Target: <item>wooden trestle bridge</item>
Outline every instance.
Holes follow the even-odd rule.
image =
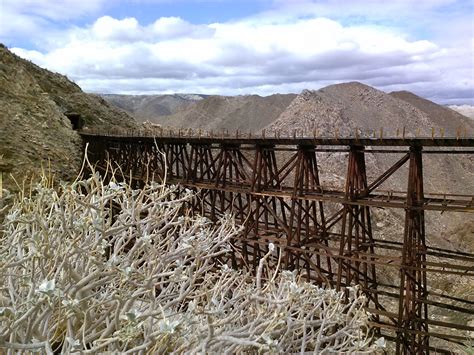
[[[471,285],[474,281],[474,253],[441,249],[434,245],[428,245],[425,236],[425,212],[430,211],[474,213],[474,182],[470,180],[472,194],[468,195],[430,194],[424,191],[423,170],[437,168],[423,165],[423,157],[432,154],[466,158],[468,165],[474,153],[474,138],[383,138],[249,137],[236,136],[232,137],[186,136],[175,134],[154,136],[120,135],[82,132],[82,137],[88,144],[89,160],[101,166],[109,159],[120,166],[123,172],[141,181],[147,178],[162,179],[166,170],[166,181],[197,190],[197,196],[191,208],[213,220],[230,211],[245,228],[241,236],[234,241],[236,251],[229,261],[235,268],[243,265],[256,267],[259,258],[267,252],[269,241],[281,247],[283,267],[297,270],[313,283],[339,289],[358,284],[367,295],[367,308],[372,314],[371,324],[383,336],[396,342],[397,353],[420,354],[432,351],[447,353],[467,342],[474,329],[467,321],[474,318],[474,295],[461,297],[432,289],[429,282],[443,276]],[[399,209],[404,217],[404,225],[399,225],[399,239],[381,238],[373,232],[371,216],[374,208]],[[346,170],[345,189],[329,189],[320,178],[319,158],[326,154],[338,153]],[[367,177],[366,157],[367,153],[396,156],[398,160],[371,182]],[[379,187],[397,171],[407,172],[407,190],[403,192],[382,192]],[[430,316],[445,311],[458,314],[450,318],[460,320],[449,322]],[[384,272],[394,275],[389,282],[379,280]]]

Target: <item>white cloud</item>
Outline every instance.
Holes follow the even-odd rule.
[[[141,30],[137,20],[134,18],[127,18],[120,20],[115,19],[109,16],[103,16],[96,20],[94,24],[91,29],[91,37],[104,41],[113,40],[123,41],[124,40],[137,40],[140,38],[140,34]]]
[[[214,31],[210,26],[200,25],[195,25],[188,22],[178,17],[163,17],[156,20],[151,26],[151,33],[156,36],[163,39],[176,38],[181,37],[196,38],[212,36]]]
[[[41,58],[35,52],[35,60],[47,67],[70,75],[81,80],[87,74],[104,79],[111,77],[124,78],[133,78],[141,73],[144,78],[162,78],[174,73],[181,80],[215,77],[220,80],[240,76],[239,82],[249,88],[255,85],[261,85],[278,80],[296,82],[307,76],[316,75],[320,70],[329,71],[323,75],[331,75],[331,70],[350,67],[367,70],[381,69],[393,65],[409,65],[428,57],[438,50],[435,44],[427,41],[409,41],[390,31],[375,27],[345,27],[335,21],[324,18],[298,20],[291,24],[258,25],[245,22],[213,24],[203,27],[202,31],[208,35],[195,38],[185,35],[191,24],[176,18],[162,18],[149,26],[140,26],[134,18],[119,20],[103,16],[87,29],[72,29],[68,35],[71,40],[60,47],[50,51]],[[181,37],[176,35],[183,32]]]
[[[411,90],[439,101],[454,102],[473,102],[472,89],[474,85],[472,58],[474,53],[473,34],[463,37],[463,46],[416,36],[395,25],[362,21],[346,21],[325,16],[343,1],[330,0],[323,4],[302,1],[275,3],[277,9],[253,17],[231,22],[195,25],[178,17],[162,17],[149,24],[142,24],[133,17],[118,19],[108,16],[100,17],[88,26],[70,28],[66,31],[50,33],[49,40],[39,52],[15,48],[15,52],[45,67],[68,75],[86,90],[100,92],[144,93],[149,92],[191,92],[233,94],[252,93],[269,94],[275,92],[298,92],[305,88],[316,88],[336,82],[356,80],[387,90]],[[416,7],[428,11],[449,4],[452,0],[420,0]],[[348,13],[356,16],[364,5],[375,13],[379,7],[358,0],[347,3]],[[396,0],[386,7],[393,11],[404,11],[409,5],[409,0]],[[85,6],[83,11],[94,11],[92,6]],[[388,16],[388,12],[380,10],[379,16]]]

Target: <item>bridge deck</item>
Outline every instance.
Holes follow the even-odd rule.
[[[87,139],[91,139],[92,137],[103,138],[110,140],[116,139],[122,142],[151,142],[155,140],[165,143],[188,143],[242,145],[248,144],[253,145],[301,145],[324,146],[354,146],[377,147],[466,147],[474,147],[474,137],[448,137],[442,138],[422,137],[412,138],[388,137],[384,138],[352,137],[343,138],[325,137],[278,137],[266,136],[268,137],[256,136],[252,137],[244,136],[239,137],[226,135],[222,136],[217,135],[212,137],[207,136],[187,135],[149,135],[123,134],[105,133],[81,132],[80,134]]]

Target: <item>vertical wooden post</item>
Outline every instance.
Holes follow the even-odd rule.
[[[424,210],[421,208],[424,202],[422,162],[422,147],[412,146],[410,150],[409,171],[405,219],[404,238],[400,271],[400,279],[398,325],[396,344],[396,354],[423,354],[428,352],[429,338],[427,321],[428,317],[427,298],[427,283],[425,267],[426,258],[425,227]]]
[[[371,254],[375,254],[372,231],[370,207],[351,203],[345,203],[342,216],[341,232],[341,236],[339,248],[339,256],[359,259],[356,262],[349,259],[344,260],[339,257],[336,284],[336,288],[339,289],[353,285],[360,285],[366,290],[377,290],[375,264],[364,262],[364,260],[373,260],[364,255]],[[364,194],[368,186],[367,180],[365,158],[365,148],[362,146],[351,146],[349,154],[348,164],[345,188],[345,201],[352,202],[358,199],[360,195]],[[377,309],[379,306],[378,297],[376,292],[367,293],[368,301],[373,303]]]
[[[328,245],[328,238],[325,215],[322,201],[308,200],[304,198],[307,194],[318,193],[322,192],[320,181],[316,155],[315,146],[311,145],[299,145],[298,148],[295,166],[295,175],[294,179],[289,222],[289,233],[287,243],[291,246],[299,248],[305,248],[307,244],[312,244],[311,249],[316,252],[314,257],[317,267],[316,274],[311,275],[310,271],[311,267],[305,254],[301,253],[293,253],[287,256],[285,260],[285,266],[291,269],[296,269],[300,271],[307,270],[307,279],[320,285],[333,286],[333,278],[331,262],[329,255],[324,258],[323,256],[326,252]],[[318,248],[319,244],[323,248]]]

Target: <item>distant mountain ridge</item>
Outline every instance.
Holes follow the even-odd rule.
[[[157,118],[154,121],[165,126],[182,127],[197,129],[201,128],[209,130],[219,130],[226,129],[230,131],[240,130],[245,132],[250,131],[257,131],[264,128],[278,117],[294,99],[297,96],[293,94],[277,94],[264,97],[256,95],[232,96],[211,96],[199,101],[180,110],[171,115]]]
[[[139,122],[149,121],[167,127],[211,130],[229,130],[252,131],[266,129],[292,129],[296,128],[308,130],[318,129],[322,133],[326,131],[332,134],[337,127],[340,134],[353,134],[356,128],[370,130],[385,127],[387,131],[405,128],[412,134],[424,127],[425,133],[432,128],[443,129],[446,135],[454,135],[459,127],[474,129],[472,120],[462,114],[470,114],[468,105],[453,108],[442,106],[407,91],[387,93],[357,82],[329,85],[319,90],[305,90],[300,94],[276,94],[268,96],[250,95],[228,96],[192,94],[136,95],[123,95],[107,94],[101,95],[106,101],[130,114]],[[325,117],[326,120],[307,119],[307,115]],[[330,116],[337,120],[331,121]],[[287,122],[283,124],[277,122]]]
[[[297,95],[293,94],[277,94],[263,97],[258,95],[224,96],[216,95],[183,94],[176,94],[172,95],[100,95],[110,103],[134,116],[138,122],[150,121],[164,126],[221,130],[222,129],[247,131],[252,130],[261,130],[276,119],[286,108]]]
[[[174,94],[152,95],[132,95],[110,94],[100,94],[100,96],[111,104],[123,110],[134,117],[138,122],[150,121],[154,121],[157,117],[169,115],[173,114],[178,111],[185,108],[190,105],[208,97],[208,95],[190,94]]]

